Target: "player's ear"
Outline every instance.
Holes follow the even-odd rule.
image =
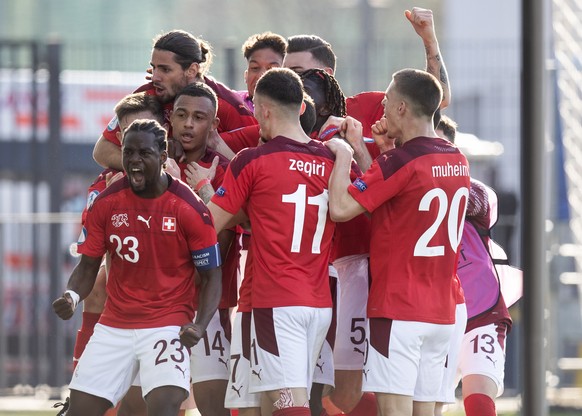
[[[193,79],[196,78],[200,71],[200,64],[196,62],[193,62],[186,71],[186,74],[188,77]]]
[[[248,71],[248,70],[247,68],[244,72],[243,76],[245,84],[247,83]]]
[[[215,130],[218,128],[218,127],[220,123],[220,119],[217,117],[216,116],[212,122],[212,128],[210,129]]]
[[[115,135],[117,139],[120,143],[122,142],[122,138],[123,138],[122,134],[120,130],[116,131]]]
[[[324,71],[330,75],[334,76],[334,70],[330,67],[326,67],[322,69],[324,70]]]

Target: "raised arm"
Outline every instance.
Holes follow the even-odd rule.
[[[450,86],[448,76],[444,62],[440,52],[439,46],[434,27],[433,15],[432,10],[415,7],[411,10],[406,10],[405,15],[413,27],[416,32],[422,39],[426,53],[426,71],[435,76],[439,81],[443,90],[443,98],[440,109],[446,108],[450,104],[451,96]]]

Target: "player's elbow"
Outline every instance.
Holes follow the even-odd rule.
[[[338,204],[331,204],[330,202],[329,211],[331,220],[335,222],[344,222],[349,220],[352,218],[346,210],[341,208]]]

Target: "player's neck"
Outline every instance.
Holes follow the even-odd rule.
[[[273,129],[272,133],[272,137],[283,136],[301,143],[306,143],[312,139],[308,136],[307,136],[299,123],[291,122],[286,122],[282,121]]]
[[[199,162],[206,153],[207,147],[207,145],[205,144],[201,146],[187,151],[185,151],[185,154],[187,163],[195,162]]]
[[[406,129],[402,132],[401,142],[404,143],[417,137],[438,137],[431,123],[421,119],[414,119],[409,122]]]

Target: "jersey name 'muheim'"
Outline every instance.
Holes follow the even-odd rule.
[[[325,176],[325,162],[318,163],[314,160],[310,162],[306,162],[301,160],[289,159],[290,165],[288,170],[295,171],[299,171],[305,173],[310,177],[313,175]]]
[[[470,177],[469,171],[469,167],[461,162],[455,165],[448,163],[445,165],[436,165],[432,166],[432,177],[438,177],[465,176]]]

